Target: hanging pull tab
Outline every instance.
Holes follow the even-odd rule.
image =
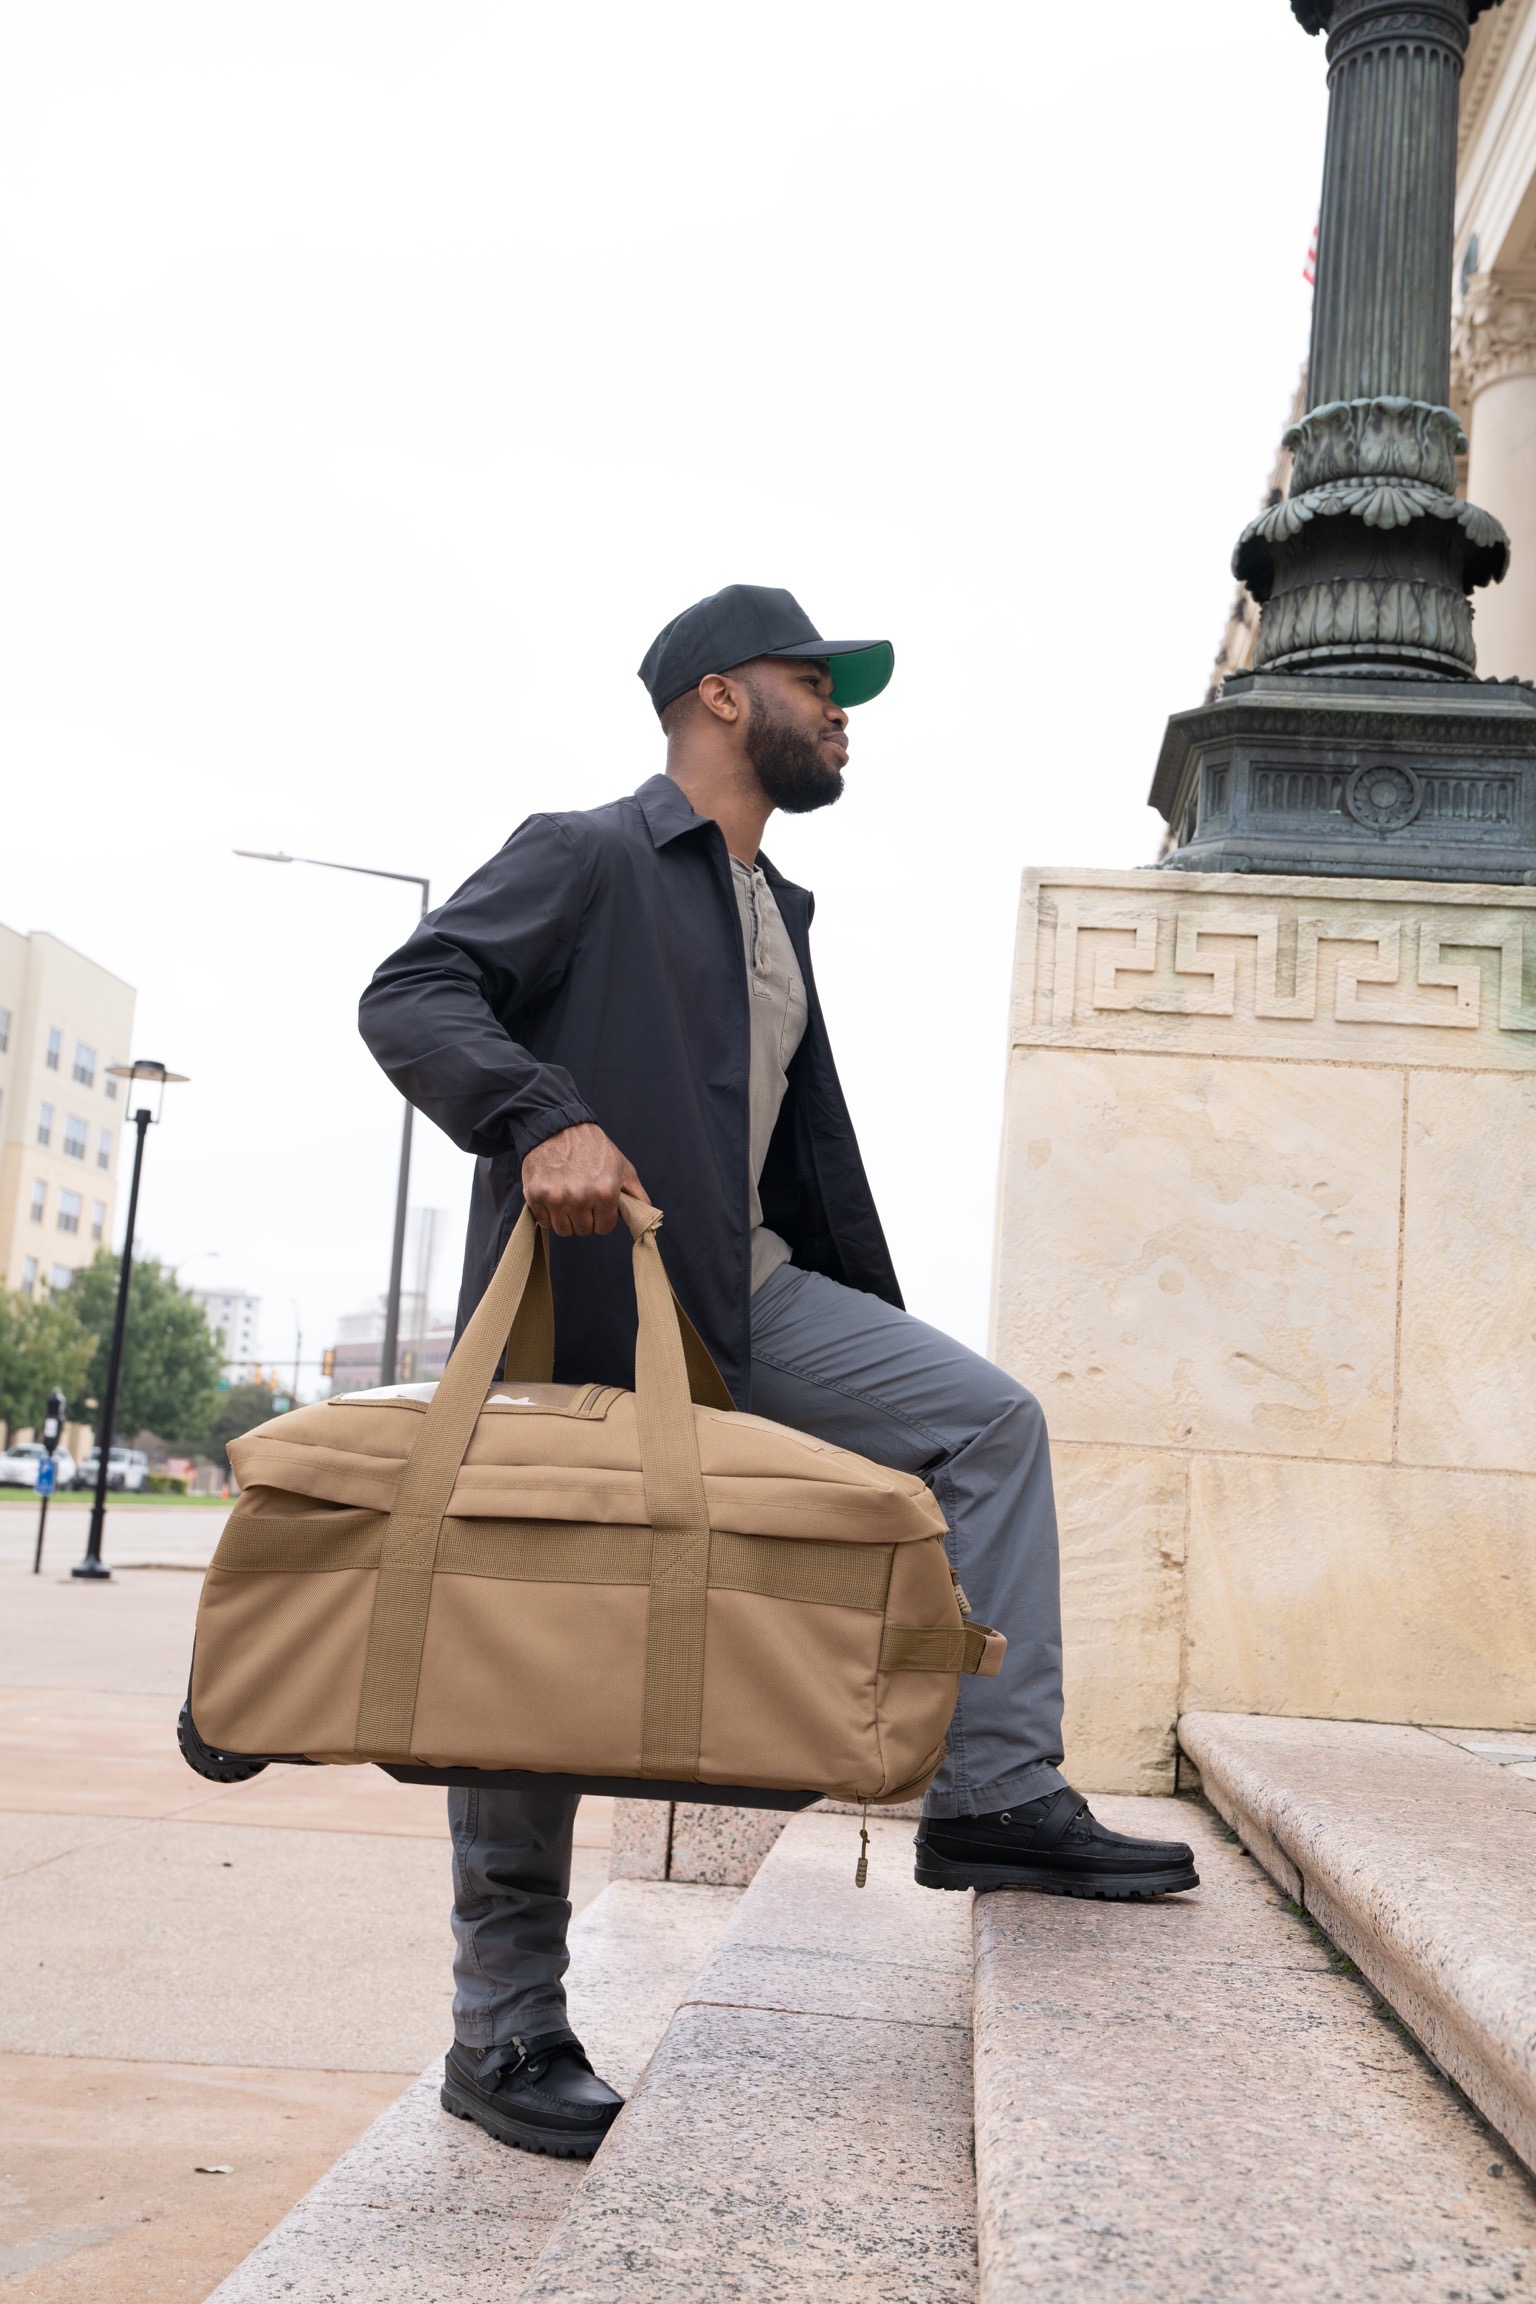
[[[950,1570],[956,1600],[962,1619],[969,1620],[973,1614],[972,1607],[955,1571],[952,1566]]]
[[[861,1851],[856,1864],[855,1873],[855,1886],[861,1889],[866,1886],[868,1875],[868,1843],[867,1820],[868,1802],[864,1801],[861,1806],[860,1827]]]

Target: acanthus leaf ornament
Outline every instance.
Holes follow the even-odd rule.
[[[1490,385],[1507,377],[1536,374],[1536,288],[1518,286],[1493,273],[1482,273],[1471,279],[1453,330],[1452,353],[1453,389],[1468,403]]]

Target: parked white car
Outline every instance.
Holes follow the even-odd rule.
[[[0,1453],[0,1485],[18,1485],[36,1488],[38,1463],[48,1454],[41,1442],[19,1442]],[[54,1461],[56,1468],[55,1487],[61,1490],[70,1486],[76,1477],[75,1460],[67,1449],[61,1446],[55,1452]]]
[[[110,1452],[108,1471],[108,1491],[138,1492],[144,1490],[149,1468],[148,1458],[145,1452],[123,1446],[113,1446]],[[78,1488],[94,1489],[98,1475],[99,1455],[94,1449],[80,1466],[75,1476],[74,1485]]]

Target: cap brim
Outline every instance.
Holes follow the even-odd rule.
[[[891,679],[894,666],[894,650],[891,642],[862,640],[831,642],[819,639],[803,645],[764,652],[768,655],[786,660],[827,661],[833,677],[833,701],[848,709],[870,700],[882,692]]]

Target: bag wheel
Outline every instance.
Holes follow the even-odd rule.
[[[194,1771],[207,1780],[228,1784],[246,1781],[262,1771],[269,1763],[264,1759],[216,1752],[207,1746],[196,1729],[188,1702],[184,1702],[178,1718],[177,1739],[182,1756]]]

